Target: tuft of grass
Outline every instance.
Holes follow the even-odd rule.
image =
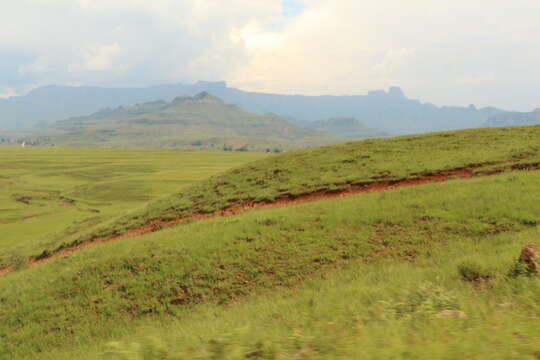
[[[532,272],[529,266],[528,265],[518,261],[515,261],[512,265],[508,273],[508,276],[512,278],[516,278],[524,276],[529,277],[540,277],[540,274],[537,272]]]
[[[405,298],[405,301],[391,304],[390,309],[394,311],[397,317],[411,316],[415,315],[417,316],[421,314],[428,315],[433,315],[444,310],[452,310],[459,309],[459,304],[456,297],[445,289],[432,283],[425,283],[417,285],[418,287],[409,291]]]
[[[494,272],[485,266],[478,263],[474,261],[469,260],[458,265],[457,268],[458,273],[463,280],[470,282],[485,282],[491,280],[494,276]]]
[[[516,278],[522,276],[529,276],[533,275],[529,272],[527,265],[522,263],[518,261],[516,261],[511,267],[508,273],[508,276],[512,278]]]

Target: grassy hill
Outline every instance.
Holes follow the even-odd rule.
[[[390,134],[381,130],[369,128],[356,119],[352,118],[346,118],[334,118],[326,120],[297,122],[297,124],[305,127],[337,136],[349,139],[382,138],[390,136]]]
[[[77,233],[52,239],[45,249],[40,243],[24,256],[53,252],[102,236],[136,228],[156,219],[185,219],[181,225],[159,230],[159,222],[152,233],[105,242],[51,261],[25,266],[0,278],[0,358],[89,359],[342,359],[534,359],[540,352],[540,279],[515,273],[517,256],[524,243],[539,243],[540,203],[540,146],[540,127],[476,130],[364,141],[271,156],[212,177],[92,229],[79,228]],[[356,192],[375,183],[383,192]],[[264,208],[246,211],[262,204]]]
[[[102,110],[89,116],[73,118],[55,122],[45,128],[29,133],[19,133],[18,137],[40,143],[52,143],[61,145],[85,147],[134,148],[180,148],[272,151],[277,150],[287,150],[340,142],[340,138],[295,125],[275,115],[259,115],[246,112],[234,105],[226,104],[222,100],[204,92],[193,97],[185,96],[176,98],[171,102],[157,101],[133,106]]]
[[[492,116],[486,121],[485,125],[494,127],[499,126],[513,126],[534,125],[540,123],[540,109],[537,109],[531,112],[506,112]]]
[[[540,127],[535,127],[471,130],[363,141],[305,150],[273,157],[216,176],[147,206],[112,222],[75,237],[63,238],[56,244],[57,248],[46,249],[48,253],[113,234],[121,234],[129,229],[147,226],[161,226],[169,221],[188,219],[195,216],[220,213],[283,200],[293,200],[297,197],[313,194],[330,194],[364,187],[374,183],[391,183],[408,179],[419,179],[427,175],[458,169],[468,170],[473,174],[488,173],[523,168],[537,168],[540,163]]]

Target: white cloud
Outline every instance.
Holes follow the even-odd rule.
[[[456,82],[459,85],[473,85],[492,84],[496,82],[496,77],[492,74],[488,74],[484,75],[472,75],[457,79]]]
[[[306,7],[298,16],[282,16],[282,0],[19,0],[4,1],[0,14],[0,87],[18,92],[37,84],[94,84],[114,86],[136,86],[167,82],[225,79],[233,85],[259,91],[316,94],[364,93],[370,90],[396,85],[401,86],[408,95],[439,104],[492,105],[522,109],[538,107],[537,88],[540,78],[540,21],[540,7],[537,0],[409,0],[294,0]]]
[[[381,61],[375,64],[372,69],[375,73],[387,74],[391,74],[399,70],[407,61],[415,56],[415,49],[407,48],[403,48],[399,49],[391,49],[387,51]]]
[[[117,61],[122,53],[122,49],[117,42],[112,44],[101,45],[87,49],[84,55],[85,60],[80,67],[80,70],[87,71],[121,71],[127,68]]]
[[[13,88],[5,87],[0,87],[0,99],[8,98],[10,97],[19,95]]]
[[[540,81],[540,39],[537,35],[540,31],[540,7],[537,0],[518,0],[510,2],[503,0],[416,0],[412,1],[392,0],[319,0],[311,3],[305,12],[287,25],[280,34],[272,36],[280,39],[279,46],[250,49],[250,63],[230,76],[234,84],[252,89],[291,93],[364,93],[373,89],[400,85],[408,95],[439,104],[465,105],[473,102],[479,105],[493,105],[523,109],[538,107],[537,85]],[[264,34],[258,34],[258,38],[264,38]]]
[[[282,46],[285,40],[286,34],[282,33],[270,32],[264,31],[263,26],[264,25],[257,22],[253,22],[238,31],[238,30],[232,33],[233,38],[238,41],[243,43],[248,50],[274,49]]]
[[[281,0],[230,0],[226,2],[201,0],[19,0],[2,4],[0,15],[3,30],[0,34],[0,53],[31,53],[31,58],[18,64],[18,71],[21,76],[19,83],[3,84],[0,67],[0,86],[22,86],[26,84],[73,83],[115,85],[144,85],[163,82],[190,81],[201,79],[222,79],[232,69],[243,64],[246,59],[245,46],[231,35],[254,21],[266,22],[274,19],[281,9]]]

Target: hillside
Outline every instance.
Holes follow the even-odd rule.
[[[176,84],[156,86],[145,88],[113,88],[50,86],[36,89],[26,95],[5,100],[0,99],[0,130],[5,129],[28,128],[47,120],[86,115],[107,107],[115,107],[160,100],[170,101],[179,94],[193,95],[206,91],[244,109],[261,114],[271,113],[301,121],[314,121],[340,117],[351,117],[359,119],[367,126],[393,134],[404,134],[478,127],[483,125],[488,118],[504,111],[496,108],[487,108],[439,106],[407,98],[399,87],[392,88],[388,91],[372,91],[365,95],[329,96],[317,96],[287,95],[249,92],[229,87],[224,82],[209,82],[201,81],[194,84]]]
[[[495,115],[487,120],[485,126],[502,126],[531,125],[540,124],[540,109],[536,109],[535,111],[531,112],[508,112]]]
[[[254,207],[328,197],[400,186],[441,180],[494,174],[519,169],[536,169],[540,163],[540,127],[529,127],[471,130],[382,139],[373,139],[288,153],[268,158],[239,169],[235,169],[196,184],[116,219],[68,236],[62,235],[50,238],[46,248],[34,249],[30,247],[18,254],[28,258],[57,252],[89,242],[99,242],[149,232],[195,218],[204,218],[224,214],[236,214]],[[15,250],[5,249],[0,265],[8,266]]]
[[[47,127],[24,134],[20,134],[19,138],[34,142],[83,147],[146,148],[183,148],[272,151],[299,148],[339,142],[340,138],[331,136],[293,124],[275,115],[259,115],[246,112],[234,105],[227,104],[220,99],[205,92],[192,96],[177,97],[170,102],[156,101],[133,106],[102,110],[89,116],[79,117],[54,122]]]
[[[385,359],[533,359],[539,353],[540,279],[516,262],[523,244],[537,243],[540,208],[540,126],[484,129],[360,141],[270,156],[211,177],[90,229],[83,224],[49,238],[47,244],[26,241],[26,248],[3,246],[2,265],[13,265],[0,276],[0,357],[12,359],[191,359],[354,359],[363,357]]]
[[[333,119],[314,121],[302,121],[304,122],[295,121],[298,125],[333,135],[349,139],[354,139],[377,138],[390,136],[389,134],[380,130],[369,128],[356,119],[352,118],[333,118]]]
[[[192,216],[241,210],[262,204],[291,200],[298,198],[360,190],[372,186],[391,186],[402,181],[412,180],[416,181],[431,177],[460,177],[484,173],[491,174],[519,168],[527,169],[540,167],[540,127],[526,127],[517,129],[505,128],[498,131],[489,129],[481,131],[475,130],[386,139],[375,139],[295,152],[253,163],[243,169],[232,170],[153,204],[94,232],[75,239],[74,243],[83,242],[93,237],[119,233],[137,226],[159,227],[168,222],[181,221]],[[519,146],[514,139],[519,139]]]

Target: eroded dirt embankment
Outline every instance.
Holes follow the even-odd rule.
[[[465,179],[477,177],[494,175],[509,171],[530,170],[540,170],[540,163],[515,164],[491,168],[487,170],[480,170],[486,166],[495,166],[496,163],[473,164],[466,167],[445,170],[423,174],[414,174],[408,178],[396,180],[388,180],[382,179],[363,183],[347,184],[336,190],[321,190],[309,193],[297,195],[285,194],[278,197],[272,202],[257,202],[251,199],[242,200],[232,204],[228,207],[211,213],[196,213],[173,219],[167,219],[157,218],[149,221],[145,224],[125,231],[119,234],[111,234],[107,236],[93,238],[80,244],[51,253],[46,253],[28,260],[26,265],[30,266],[51,261],[57,258],[66,256],[72,253],[101,243],[139,236],[161,230],[179,224],[188,220],[202,220],[216,217],[233,216],[257,208],[290,206],[296,204],[336,198],[365,193],[379,192],[397,189],[402,187],[415,186],[431,183],[442,182],[454,179]],[[0,277],[12,271],[13,267],[0,268]]]

